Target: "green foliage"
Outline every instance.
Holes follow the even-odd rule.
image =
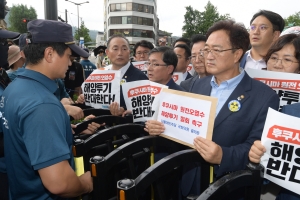
[[[205,7],[205,11],[201,12],[195,9],[195,10],[190,6],[186,7],[186,13],[184,16],[184,27],[183,25],[182,29],[184,32],[183,37],[188,38],[195,34],[201,34],[205,35],[207,31],[215,22],[226,19],[230,19],[230,14],[220,15],[216,7],[209,1]]]
[[[291,26],[300,26],[300,11],[294,14],[289,16],[288,18],[284,19],[285,21],[285,26],[290,26],[288,25],[294,24]]]
[[[36,10],[32,7],[28,8],[27,5],[22,5],[24,4],[19,5],[13,5],[10,9],[9,21],[10,27],[8,28],[9,30],[21,33],[26,33],[27,31],[27,23],[22,22],[22,19],[25,18],[31,20],[37,19],[37,17]]]
[[[76,30],[75,31],[75,39],[79,41],[80,39],[80,37],[84,37],[84,42],[90,42],[92,41],[89,35],[89,29],[86,27],[85,26],[84,21],[81,21],[81,23],[80,28],[78,33],[78,29]]]

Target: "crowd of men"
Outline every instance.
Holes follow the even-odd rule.
[[[75,173],[72,151],[73,136],[68,114],[77,120],[84,117],[81,109],[71,104],[85,102],[80,86],[93,70],[107,67],[104,61],[104,51],[109,61],[110,69],[120,71],[122,82],[129,82],[141,80],[149,80],[166,86],[170,89],[215,97],[218,99],[212,141],[198,136],[194,140],[195,148],[203,158],[214,166],[214,181],[233,171],[245,169],[249,161],[258,163],[265,150],[264,146],[260,143],[268,108],[279,109],[279,97],[270,87],[250,77],[244,69],[268,70],[295,73],[300,73],[300,36],[293,34],[280,36],[285,26],[284,20],[279,14],[262,9],[251,18],[249,33],[243,25],[230,20],[222,20],[212,25],[205,36],[197,34],[189,39],[181,38],[175,41],[172,47],[167,47],[165,38],[161,38],[157,47],[145,40],[136,43],[133,50],[134,61],[146,61],[147,75],[132,65],[130,58],[130,43],[123,35],[114,35],[109,38],[106,49],[100,50],[96,65],[88,61],[89,51],[81,49],[74,43],[70,25],[60,22],[44,20],[34,20],[28,23],[28,34],[21,34],[0,30],[1,45],[1,101],[0,106],[2,151],[0,157],[0,179],[9,181],[0,181],[0,190],[5,199],[44,199],[64,199],[78,196],[93,191],[91,173],[87,172],[78,178]],[[190,195],[199,195],[200,189],[199,166],[184,166],[178,199],[185,199]],[[121,116],[130,113],[126,106],[121,88],[120,93],[120,102],[114,102],[109,106],[112,115]],[[166,129],[160,121],[150,120],[145,123],[145,130],[151,135],[159,135]],[[284,106],[283,112],[299,117],[300,103],[289,106]],[[276,199],[300,199],[295,193],[282,189]],[[182,73],[184,80],[178,86],[172,78],[174,72]],[[92,122],[84,133],[93,134],[101,125]],[[6,39],[19,37],[19,46],[15,45],[7,46]],[[165,149],[161,148],[157,151],[156,161],[164,157]],[[228,199],[240,199],[242,194],[236,191]],[[190,63],[193,67],[196,74],[190,74],[187,69]],[[228,107],[233,102],[239,106],[234,110]],[[79,55],[82,59],[81,64],[73,60]],[[75,103],[72,98],[75,93],[78,97]]]

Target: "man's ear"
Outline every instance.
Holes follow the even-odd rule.
[[[51,63],[53,58],[54,51],[52,47],[47,47],[44,52],[44,58],[47,62]]]
[[[281,32],[280,34],[280,31],[274,31],[273,34],[273,42],[277,40],[280,36]]]
[[[172,72],[176,70],[175,69],[173,65],[169,65],[167,66],[168,72],[168,74],[172,75]]]
[[[243,50],[241,49],[237,49],[234,53],[234,63],[240,62],[239,61],[240,59],[243,55]]]

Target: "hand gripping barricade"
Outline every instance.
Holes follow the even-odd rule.
[[[110,110],[99,109],[93,108],[89,107],[91,108],[82,108],[83,110],[84,116],[92,115],[96,116],[111,115]],[[71,115],[70,117],[70,121],[74,120],[74,119]],[[72,104],[72,106],[81,107],[76,105],[78,104]]]
[[[245,189],[245,195],[244,200],[259,200],[261,195],[261,185],[262,187],[264,169],[262,165],[250,163],[248,165],[249,170],[242,170],[231,173],[221,178],[209,186],[196,200],[218,200],[227,199],[227,195],[239,189]]]
[[[209,183],[209,164],[205,162],[196,150],[192,149],[176,151],[176,152],[160,160],[153,165],[146,169],[139,175],[135,178],[135,176],[124,176],[126,179],[119,181],[116,186],[118,191],[117,193],[118,199],[126,200],[141,199],[150,199],[149,190],[152,184],[154,194],[153,196],[155,200],[163,200],[172,198],[177,200],[178,194],[179,184],[182,174],[182,170],[181,166],[188,163],[201,162],[202,178],[201,183],[204,189],[208,187]],[[100,187],[104,187],[105,182],[102,182],[105,175],[103,168],[107,170],[124,157],[128,157],[138,150],[140,149],[152,147],[156,145],[164,145],[170,147],[175,144],[180,146],[180,144],[159,136],[146,136],[127,143],[112,152],[104,158],[91,158],[90,165],[91,163],[91,172],[94,183],[94,192],[97,191],[97,195],[96,198],[100,198],[103,194]],[[179,149],[185,149],[188,147],[181,145],[183,146],[176,148]],[[123,183],[134,183],[132,187]]]

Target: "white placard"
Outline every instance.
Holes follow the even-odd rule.
[[[261,163],[265,168],[264,177],[269,180],[281,186],[298,194],[300,194],[299,186],[300,182],[300,118],[284,114],[269,108],[262,136],[261,142],[265,146],[266,150],[264,154],[261,159]]]
[[[84,95],[86,105],[94,107],[94,108],[109,109],[109,105],[113,102],[118,102],[120,105],[120,80],[121,80],[120,76],[120,71],[110,70],[94,70],[90,75],[83,83],[81,87]]]
[[[150,119],[152,119],[153,114],[156,114],[155,110],[158,110],[158,103],[159,95],[162,89],[163,88],[167,88],[169,87],[161,84],[160,84],[147,80],[139,80],[141,81],[136,81],[124,83],[122,85],[123,94],[127,109],[132,111],[133,118],[134,122],[144,122]]]
[[[194,68],[192,64],[189,64],[187,68],[187,71],[193,76],[195,72]]]
[[[183,73],[179,72],[174,72],[172,76],[173,79],[176,84],[180,85],[180,83],[184,80],[183,77]]]
[[[278,95],[280,99],[280,106],[279,110],[281,110],[282,106],[299,102],[300,86],[300,74],[290,73],[278,72],[261,70],[251,69],[246,69],[246,71],[250,77],[251,77],[264,83],[273,89]]]
[[[141,70],[143,73],[147,75],[147,68],[145,64],[143,64],[147,61],[135,61],[137,62],[132,62],[132,65],[137,68]]]
[[[212,138],[213,126],[216,112],[217,98],[195,94],[184,92],[167,89],[163,89],[160,95],[160,103],[157,120],[163,123],[165,127],[165,131],[162,135],[179,142],[194,148],[193,141],[196,136],[200,136],[211,140]]]

